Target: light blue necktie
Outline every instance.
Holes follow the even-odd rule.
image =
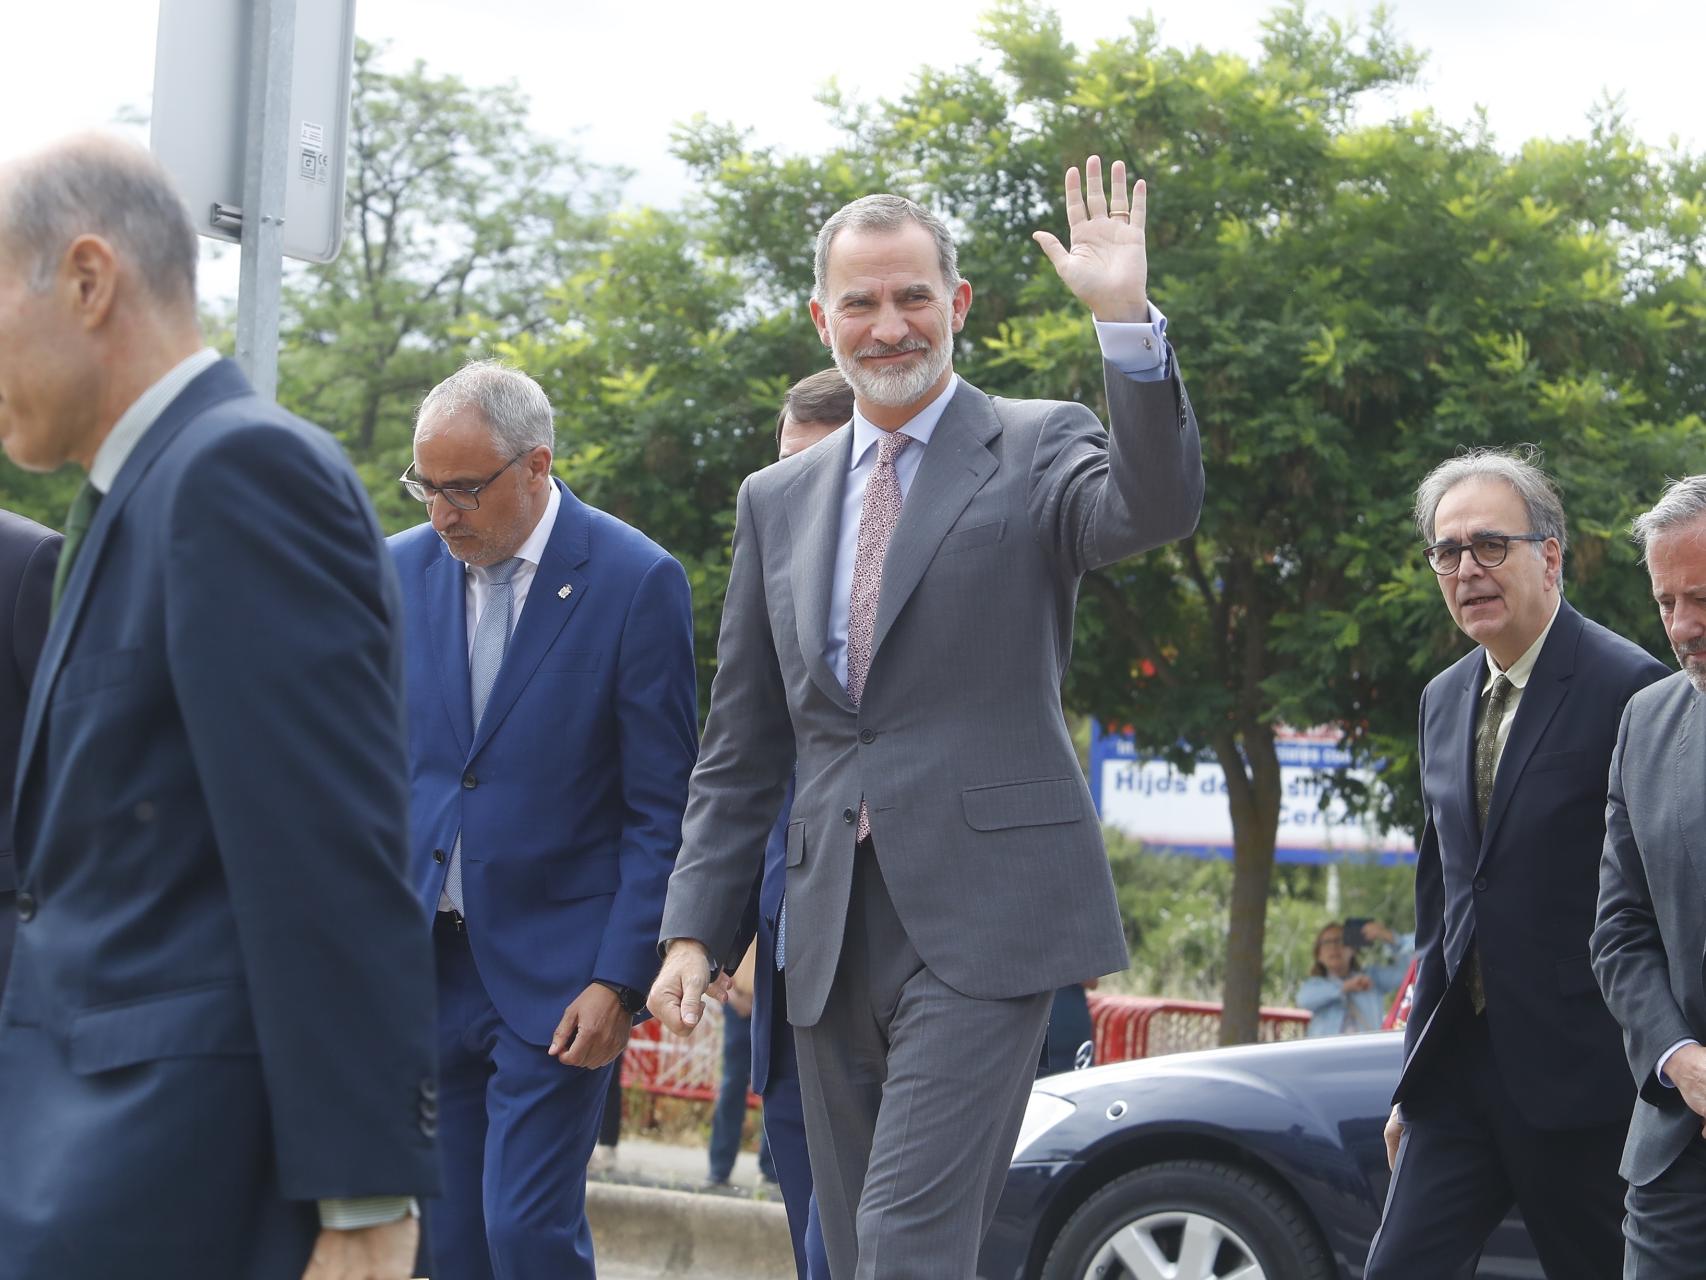
[[[470,656],[470,676],[472,723],[477,731],[503,662],[513,628],[514,576],[524,562],[520,557],[512,557],[486,567],[484,571],[489,586],[487,602],[476,624]],[[451,856],[444,886],[444,895],[459,914],[464,912],[460,858],[460,832]]]
[[[786,899],[785,894],[780,901],[776,933],[775,953],[774,958],[777,971],[785,971],[786,908]]]

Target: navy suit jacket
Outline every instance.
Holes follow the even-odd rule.
[[[16,771],[18,741],[22,730],[29,689],[49,623],[51,587],[62,539],[58,532],[0,508],[0,607],[10,617],[0,617],[0,778],[9,783]],[[0,992],[5,988],[16,918],[13,900],[16,883],[12,831],[12,796],[9,784],[0,790]]]
[[[782,808],[767,840],[763,869],[757,895],[754,926],[757,945],[754,972],[751,1078],[753,1091],[762,1096],[768,1088],[772,1040],[778,1019],[787,1021],[785,985],[775,966],[776,928],[785,886],[787,833],[794,795],[794,781],[790,778]]]
[[[24,723],[15,798],[20,928],[0,1026],[0,1276],[144,1277],[300,1275],[318,1227],[314,1199],[437,1191],[431,952],[403,874],[406,787],[397,588],[365,492],[331,437],[259,399],[228,360],[198,375],[138,442],[94,516],[47,638]]]
[[[486,992],[510,1028],[528,1042],[547,1045],[566,1007],[595,978],[646,991],[658,971],[656,940],[697,744],[697,707],[690,591],[682,566],[652,541],[620,521],[579,501],[559,480],[560,509],[479,727],[471,725],[465,572],[428,523],[391,538],[407,608],[407,672],[411,768],[412,879],[423,908],[435,912],[458,831],[462,837],[462,882],[469,941]]]
[[[1420,753],[1425,822],[1417,853],[1417,969],[1413,1008],[1406,1029],[1406,1062],[1395,1097],[1400,1103],[1429,1071],[1434,1052],[1450,1052],[1446,1037],[1429,1034],[1473,939],[1480,947],[1494,1060],[1525,1120],[1539,1129],[1561,1129],[1628,1121],[1634,1097],[1617,1025],[1606,1008],[1590,966],[1589,941],[1595,921],[1610,761],[1624,707],[1635,692],[1668,674],[1668,668],[1633,643],[1585,618],[1564,601],[1522,694],[1498,769],[1484,833],[1477,822],[1473,776],[1475,736],[1487,661],[1479,646],[1428,684],[1420,706]]]

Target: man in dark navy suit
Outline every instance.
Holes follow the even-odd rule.
[[[9,784],[16,772],[17,750],[31,683],[48,626],[52,582],[62,539],[58,533],[12,512],[0,508],[0,604],[9,616],[8,625],[0,625],[0,781],[0,923],[0,992],[4,991],[16,924],[14,897],[16,885],[12,832],[12,792]]]
[[[803,1280],[828,1280],[829,1271],[812,1183],[793,1034],[787,1018],[785,951],[778,945],[785,877],[786,838],[794,791],[791,783],[781,811],[767,842],[762,876],[756,898],[757,963],[755,967],[752,1024],[752,1087],[764,1100],[764,1126],[787,1210],[798,1275]],[[854,393],[840,372],[832,367],[802,379],[787,391],[775,431],[780,460],[812,447],[852,420]]]
[[[73,461],[88,473],[71,510],[53,589],[54,615],[27,705],[15,794],[18,933],[0,1026],[0,1278],[71,1280],[399,1280],[410,1275],[417,1233],[412,1200],[437,1190],[429,948],[403,873],[406,790],[398,588],[362,485],[330,436],[259,399],[236,366],[202,345],[195,306],[196,234],[167,178],[147,152],[104,138],[72,140],[0,171],[0,441],[15,464],[43,472]]]
[[[1425,817],[1417,863],[1417,975],[1403,1068],[1386,1137],[1394,1175],[1366,1269],[1368,1280],[1439,1280],[1465,1269],[1513,1203],[1520,1207],[1548,1280],[1602,1280],[1620,1273],[1623,1187],[1617,1164],[1635,1098],[1616,1025],[1602,1000],[1589,960],[1604,836],[1609,765],[1624,707],[1635,693],[1667,673],[1646,651],[1576,613],[1560,592],[1566,539],[1563,507],[1548,477],[1525,455],[1481,449],[1439,465],[1418,487],[1415,520],[1453,621],[1479,646],[1428,684],[1420,710],[1420,765]]]
[[[552,473],[553,413],[544,391],[521,371],[484,361],[467,366],[430,392],[418,412],[412,463],[402,482],[427,508],[429,521],[391,539],[406,602],[413,878],[436,938],[446,1195],[427,1206],[434,1275],[451,1280],[593,1280],[593,1244],[585,1213],[585,1178],[613,1071],[658,965],[655,942],[698,739],[690,589],[681,565],[642,533],[582,502]]]

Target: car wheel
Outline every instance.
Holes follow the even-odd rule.
[[[1041,1280],[1331,1280],[1335,1273],[1311,1223],[1290,1196],[1266,1180],[1234,1166],[1207,1160],[1174,1160],[1147,1166],[1119,1177],[1093,1194],[1068,1220],[1047,1255]]]

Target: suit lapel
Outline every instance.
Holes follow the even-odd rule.
[[[839,542],[844,489],[851,462],[853,432],[850,428],[841,428],[842,439],[814,453],[811,465],[787,487],[785,503],[791,535],[790,577],[798,639],[808,674],[821,691],[839,706],[852,711],[852,702],[825,659],[829,606]]]
[[[1453,791],[1451,802],[1457,813],[1457,818],[1473,842],[1481,831],[1475,803],[1475,747],[1482,686],[1486,675],[1485,651],[1477,647],[1464,662],[1450,702],[1452,719],[1445,727],[1447,740],[1459,743],[1458,759],[1462,761],[1459,784]]]
[[[424,575],[425,596],[424,611],[438,683],[458,747],[464,756],[468,755],[472,736],[465,569],[461,561],[454,558],[440,540],[437,554],[426,568]]]
[[[1486,861],[1499,827],[1528,762],[1565,697],[1574,673],[1576,651],[1582,628],[1580,615],[1563,602],[1521,697],[1505,747],[1499,761],[1477,868]]]
[[[1686,700],[1685,709],[1679,717],[1677,740],[1671,752],[1676,790],[1675,800],[1671,807],[1675,820],[1678,844],[1685,852],[1685,860],[1695,868],[1701,880],[1706,881],[1706,846],[1701,843],[1700,831],[1706,830],[1706,771],[1699,753],[1699,744],[1706,742],[1706,695],[1701,695],[1685,680],[1680,682],[1679,693]]]
[[[872,666],[888,632],[923,575],[945,535],[998,465],[985,445],[1000,432],[1000,424],[987,397],[961,379],[928,443],[886,552],[872,644]]]
[[[583,569],[590,556],[590,513],[561,482],[553,479],[561,494],[559,510],[481,721],[475,730],[470,756],[479,752],[516,702],[536,668],[588,592],[588,579]],[[468,690],[467,661],[463,661],[462,688]]]
[[[24,793],[22,780],[28,772],[57,677],[88,598],[91,584],[121,513],[145,474],[187,424],[212,405],[253,391],[235,364],[225,359],[196,376],[140,437],[99,506],[82,543],[46,637],[32,685],[20,739],[19,768],[15,778],[14,813],[18,812]]]

